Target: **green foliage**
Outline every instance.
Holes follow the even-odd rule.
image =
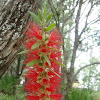
[[[50,61],[47,55],[44,55],[44,57],[46,61],[49,65],[50,67],[51,65]]]
[[[33,45],[32,45],[31,49],[35,49],[41,45],[42,44],[37,42]]]
[[[97,89],[95,90],[99,89],[99,80],[98,80],[100,76],[99,73],[98,68],[97,70],[97,65],[92,65],[88,67],[84,69],[83,68],[83,72],[84,74],[82,79],[84,87],[88,87],[88,89],[93,89],[93,90]],[[93,57],[88,61],[91,63],[98,62],[98,59],[94,57]],[[95,82],[90,81],[92,80]]]
[[[64,67],[65,67],[67,66],[55,60],[53,60],[55,63],[60,65]]]
[[[1,94],[0,95],[0,100],[15,100],[14,96],[10,96],[6,94],[7,95]]]
[[[66,98],[66,100],[93,100],[93,98],[92,91],[88,91],[87,89],[81,89],[75,88],[77,89],[74,88],[73,87]]]
[[[16,94],[16,96],[11,95],[7,95],[6,93],[6,95],[1,93],[0,96],[0,100],[26,100],[25,97],[25,95],[21,93],[20,94]]]
[[[44,5],[44,20],[46,17],[46,5]]]
[[[32,66],[40,62],[38,61],[40,60],[35,59],[37,60],[34,60],[30,62],[26,65],[27,67]]]
[[[59,52],[63,52],[61,50],[54,48],[50,48],[51,49]]]
[[[64,91],[65,90],[67,85],[66,84],[64,81],[61,85],[61,89]]]
[[[29,14],[39,23],[41,23],[40,18],[39,20],[38,16],[33,13],[29,11]]]
[[[51,13],[47,18],[46,22],[47,24],[53,15],[53,13]]]
[[[25,97],[24,89],[22,85],[18,85],[19,81],[18,78],[17,78],[14,76],[4,76],[1,78],[0,85],[0,100],[26,100]],[[12,93],[15,92],[15,94]],[[15,89],[16,87],[16,91]]]
[[[42,14],[40,8],[38,11],[38,15],[41,21],[42,21],[42,15],[41,17]]]
[[[93,99],[94,100],[100,100],[100,91],[95,93],[94,92]]]
[[[46,4],[43,4],[43,7],[42,12],[39,8],[38,12],[38,16],[33,13],[30,11],[29,10],[29,14],[34,18],[32,19],[35,19],[37,23],[38,21],[39,25],[40,23],[41,25],[45,30],[45,31],[49,31],[53,29],[56,24],[54,23],[50,25],[46,28],[46,25],[49,21],[53,15],[53,13],[51,13],[47,18],[47,13]]]
[[[18,79],[14,76],[4,76],[1,78],[0,85],[0,91],[6,94],[12,95],[14,90],[14,88],[17,84],[18,83]]]
[[[47,27],[45,31],[49,31],[53,29],[55,27],[56,23],[55,23],[51,24],[51,25]]]
[[[23,51],[22,51],[19,53],[17,54],[24,54],[29,52],[29,50],[25,50]]]

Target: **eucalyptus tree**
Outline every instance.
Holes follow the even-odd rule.
[[[96,62],[88,63],[90,64],[85,65],[77,70],[75,74],[75,62],[77,58],[79,49],[81,48],[81,44],[83,47],[84,43],[83,40],[84,42],[87,38],[88,41],[88,37],[91,37],[95,34],[90,34],[91,31],[89,31],[90,28],[94,28],[92,26],[99,22],[100,18],[99,16],[94,16],[93,15],[95,11],[98,7],[100,5],[100,1],[98,0],[55,0],[47,0],[52,12],[54,13],[54,15],[53,17],[55,21],[57,26],[60,30],[63,37],[63,43],[64,45],[62,46],[63,52],[63,58],[64,58],[63,62],[66,66],[66,68],[64,67],[62,67],[62,74],[63,72],[62,78],[63,80],[61,81],[65,81],[67,80],[66,86],[64,91],[62,91],[63,95],[66,96],[71,88],[74,80],[77,75],[78,75],[80,71],[89,66],[92,65],[100,64],[100,61]],[[70,41],[68,45],[68,42],[66,40],[66,38],[69,38],[70,36]],[[70,44],[71,44],[69,48],[65,48]],[[61,99],[64,100],[65,100],[65,97]],[[91,20],[91,15],[93,16]],[[87,58],[82,58],[85,59]],[[85,49],[86,51],[86,48]],[[82,52],[83,54],[83,51]],[[78,62],[79,64],[79,61]]]

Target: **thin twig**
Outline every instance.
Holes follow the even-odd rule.
[[[100,64],[100,62],[93,62],[95,63],[91,63],[80,68],[75,74],[73,78],[74,81],[75,78],[80,72],[81,71],[85,68],[86,68],[92,65],[96,65]]]

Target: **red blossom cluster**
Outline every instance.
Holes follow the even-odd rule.
[[[27,35],[26,39],[27,39],[25,43],[26,50],[27,50],[31,51],[27,53],[26,56],[26,66],[29,62],[37,60],[36,61],[37,63],[32,66],[26,67],[27,72],[26,72],[25,76],[26,80],[25,85],[25,89],[27,93],[26,99],[29,100],[61,100],[61,94],[59,94],[59,90],[61,78],[60,76],[61,74],[60,69],[60,65],[56,62],[61,60],[61,50],[60,52],[61,45],[60,47],[61,41],[61,36],[58,31],[59,30],[54,30],[50,33],[46,32],[45,37],[45,41],[43,41],[43,35],[42,31],[38,25],[34,23],[30,23],[29,27],[26,32]],[[35,49],[31,49],[34,44],[35,44],[38,43],[38,45]]]

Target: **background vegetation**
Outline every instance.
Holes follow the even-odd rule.
[[[23,100],[25,99],[25,95],[24,86],[25,82],[22,84],[22,76],[24,73],[24,55],[18,55],[18,52],[22,51],[24,49],[23,44],[24,39],[25,41],[25,36],[23,33],[26,31],[25,26],[28,25],[29,20],[33,21],[27,11],[31,11],[37,14],[38,14],[38,8],[41,9],[41,6],[42,2],[47,3],[48,13],[51,12],[53,13],[52,22],[56,22],[56,25],[63,37],[63,44],[62,49],[64,56],[63,54],[62,60],[66,67],[62,67],[62,74],[63,72],[62,79],[62,88],[63,88],[61,92],[64,96],[65,97],[61,99],[63,100],[100,100],[100,95],[99,97],[100,91],[100,69],[99,71],[100,57],[99,53],[100,47],[100,7],[99,9],[100,4],[100,0],[0,0],[0,100]],[[78,83],[78,88],[72,88],[73,83],[75,83],[77,78],[78,79],[80,83]],[[81,83],[81,87],[80,89],[80,85]]]

